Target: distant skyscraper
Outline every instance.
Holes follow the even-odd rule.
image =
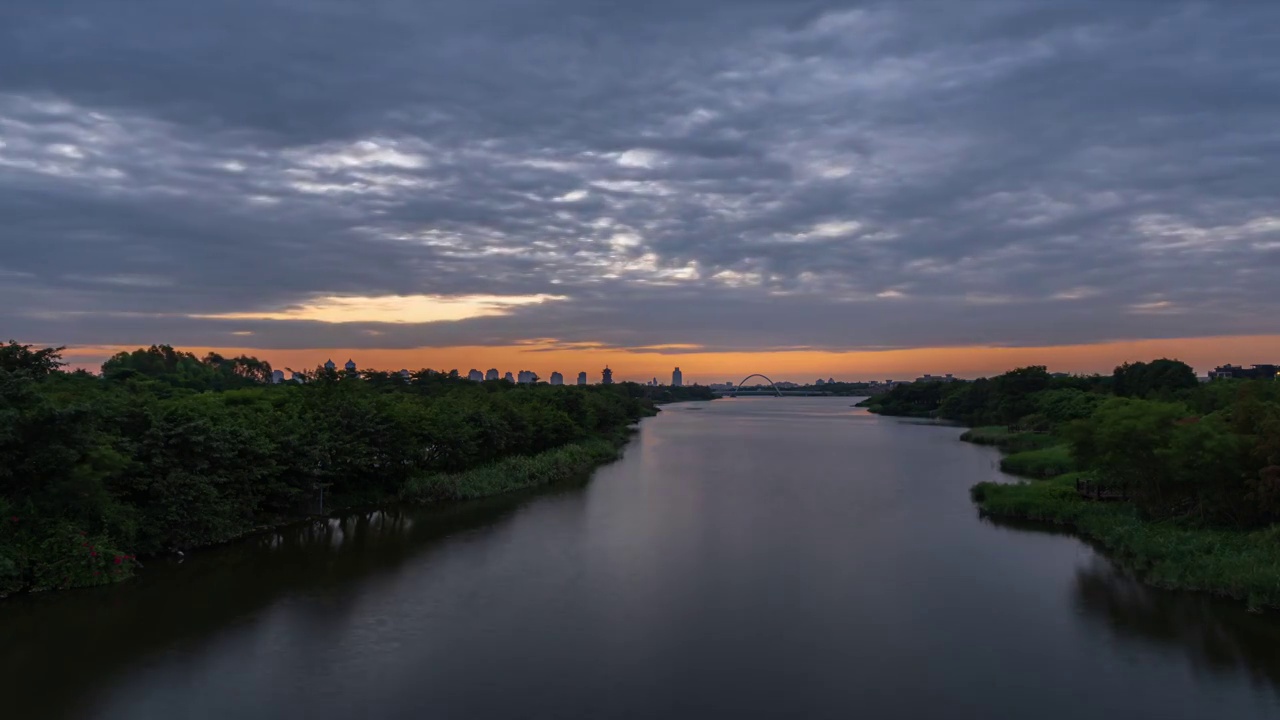
[[[480,382],[484,380],[484,374],[480,371],[476,369],[471,369],[468,374],[468,379],[473,381]]]
[[[560,386],[564,384],[563,375],[557,371],[553,371],[550,376],[550,384],[554,386]]]
[[[815,385],[818,386],[822,386],[826,384],[826,382],[822,379],[820,378],[816,380]]]
[[[285,376],[283,370],[272,370],[271,382],[274,384],[278,384],[284,382]]]
[[[331,360],[333,359],[328,359],[323,366],[326,370],[336,370],[336,364]]]
[[[683,383],[683,378],[682,373],[679,367],[676,367],[672,374],[672,383],[671,383],[673,387],[682,387]]]
[[[585,386],[587,384],[588,378],[587,374],[584,370],[578,374],[577,381],[577,385],[581,386]]]
[[[534,384],[537,380],[537,376],[535,372],[524,370],[520,370],[517,377],[517,382],[521,384]]]
[[[507,382],[512,383],[516,382],[513,375],[509,370],[505,374],[503,379]]]
[[[357,367],[353,360],[349,359],[344,365],[344,369],[348,372],[356,372]]]
[[[607,385],[613,384],[613,380],[612,373],[611,369],[607,367],[602,371],[602,384]]]
[[[399,373],[400,377],[405,380],[411,379],[411,373],[406,369],[402,369]]]
[[[487,381],[500,379],[500,375],[498,370],[490,368],[485,375],[485,380]]]

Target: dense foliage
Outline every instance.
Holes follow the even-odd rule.
[[[1029,477],[1049,477],[1075,470],[1088,471],[1092,481],[1125,494],[1147,517],[1179,519],[1210,525],[1252,529],[1280,521],[1280,382],[1265,380],[1220,380],[1201,385],[1188,365],[1163,358],[1152,362],[1121,365],[1110,377],[1052,375],[1043,367],[1023,367],[987,380],[906,384],[865,402],[874,411],[886,414],[939,417],[981,427],[969,432],[968,439],[994,444],[1014,453],[1003,460],[1005,469]]]
[[[431,478],[449,479],[504,460],[614,437],[652,408],[649,390],[630,383],[585,387],[519,386],[503,381],[473,383],[446,372],[348,374],[317,369],[302,383],[270,384],[271,366],[252,358],[197,357],[163,346],[119,354],[103,365],[103,375],[59,371],[59,349],[36,349],[11,342],[0,349],[0,594],[23,591],[108,582],[131,573],[135,556],[217,543],[314,509],[323,493],[328,504],[370,502],[398,496],[412,483],[416,495],[430,495]],[[566,468],[581,459],[572,454],[552,459]]]

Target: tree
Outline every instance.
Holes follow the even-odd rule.
[[[1112,391],[1116,396],[1145,398],[1157,393],[1166,396],[1174,391],[1195,388],[1199,384],[1193,369],[1183,362],[1167,359],[1159,359],[1151,362],[1125,363],[1114,369]]]
[[[34,378],[43,378],[54,372],[66,363],[61,362],[61,352],[66,348],[62,347],[33,350],[31,345],[22,345],[10,339],[7,344],[0,346],[0,371],[5,371],[13,373],[24,373]]]

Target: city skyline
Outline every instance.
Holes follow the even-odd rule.
[[[525,348],[454,348],[443,350],[403,350],[333,349],[263,350],[248,348],[183,347],[199,355],[212,350],[226,355],[253,354],[276,367],[311,370],[330,356],[345,358],[361,355],[359,366],[391,371],[403,368],[457,369],[465,377],[471,368],[498,366],[516,368],[540,366],[539,377],[548,378],[556,370],[573,379],[584,368],[613,367],[618,381],[648,382],[652,377],[669,377],[673,367],[682,367],[685,384],[723,382],[728,375],[762,372],[775,378],[807,383],[820,376],[863,379],[911,379],[928,374],[939,375],[948,373],[967,378],[995,375],[1017,366],[1046,365],[1053,371],[1109,374],[1118,364],[1168,357],[1185,361],[1202,377],[1219,365],[1269,363],[1280,357],[1280,337],[1261,337],[1173,339],[1085,346],[968,349],[920,348],[851,354],[797,351],[723,354],[684,353],[671,354],[594,351],[530,351]],[[72,367],[96,371],[101,362],[117,351],[137,349],[130,346],[68,350],[66,357]],[[587,371],[592,383],[599,379],[598,369]]]

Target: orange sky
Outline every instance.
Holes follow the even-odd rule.
[[[653,352],[589,349],[534,351],[528,346],[397,349],[340,349],[272,350],[245,348],[215,348],[224,355],[250,354],[266,360],[278,368],[311,369],[330,358],[341,365],[350,357],[362,368],[397,369],[435,368],[460,370],[497,368],[503,372],[530,369],[545,379],[557,369],[570,381],[583,369],[594,383],[605,364],[614,369],[616,379],[646,381],[653,376],[666,383],[674,366],[682,367],[686,381],[707,383],[741,379],[747,374],[761,372],[778,381],[810,382],[820,376],[845,380],[910,379],[925,373],[972,377],[997,374],[1013,367],[1034,364],[1047,365],[1053,372],[1108,372],[1120,362],[1172,357],[1190,363],[1201,375],[1218,364],[1280,363],[1280,335],[1130,341],[1088,345],[1007,348],[985,347],[922,348],[884,351],[829,352],[799,351],[661,354]],[[74,365],[96,370],[102,359],[119,349],[107,347],[70,347],[64,355]],[[202,356],[210,348],[182,348]]]

